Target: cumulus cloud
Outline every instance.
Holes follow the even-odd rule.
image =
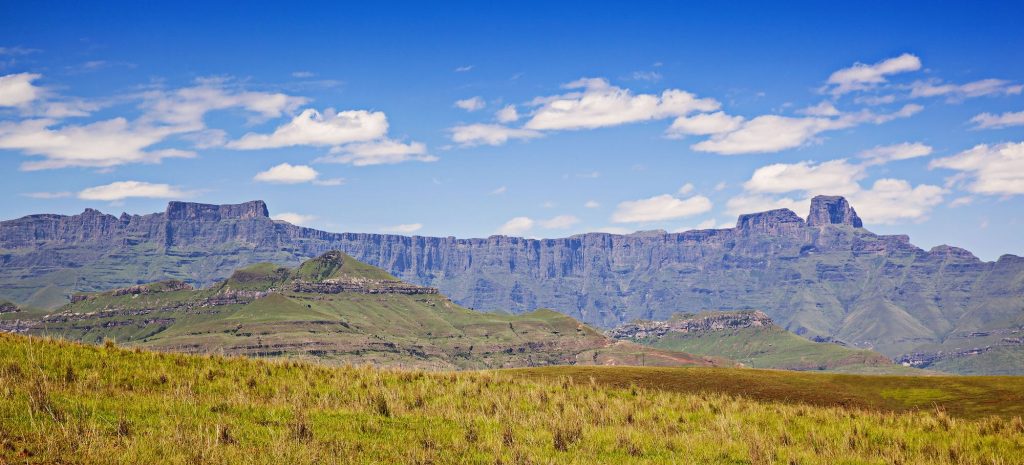
[[[540,132],[528,129],[513,128],[496,124],[469,124],[465,125],[456,126],[450,129],[451,137],[453,141],[463,146],[491,145],[494,146],[501,145],[512,139],[530,139],[542,136]]]
[[[408,224],[400,224],[391,226],[387,226],[381,229],[385,232],[395,233],[400,234],[411,234],[422,229],[423,225],[419,223],[412,223]]]
[[[387,132],[389,126],[384,112],[373,112],[362,110],[354,110],[337,112],[329,108],[322,113],[314,109],[306,109],[287,123],[279,127],[271,134],[248,133],[239,139],[226,145],[231,148],[242,149],[265,149],[300,145],[329,146],[369,141],[383,137]]]
[[[257,174],[253,179],[260,182],[287,184],[293,184],[309,182],[316,180],[319,173],[309,166],[303,165],[293,165],[286,163],[282,163]]]
[[[791,164],[773,164],[758,168],[744,186],[744,192],[727,201],[727,210],[734,214],[750,213],[787,207],[802,216],[807,216],[810,198],[816,195],[843,195],[853,204],[862,218],[871,223],[892,223],[923,220],[934,206],[941,203],[946,190],[938,186],[923,184],[914,187],[908,181],[897,179],[879,179],[867,190],[859,182],[867,176],[866,169],[874,163],[853,164],[843,159],[821,162],[804,161]],[[887,157],[897,153],[904,155],[912,151],[901,152],[894,150],[879,150],[879,157]]]
[[[519,119],[519,115],[517,109],[515,105],[509,104],[504,107],[498,111],[495,115],[497,120],[502,123],[511,123],[516,121]]]
[[[435,156],[428,154],[425,144],[418,142],[405,143],[389,139],[382,139],[369,142],[350,144],[331,148],[328,156],[318,158],[316,162],[351,164],[355,166],[365,166],[385,164],[395,164],[407,161],[433,162],[439,159]]]
[[[850,203],[857,209],[859,216],[874,223],[892,224],[907,221],[923,221],[934,206],[941,204],[946,190],[938,186],[924,184],[916,186],[912,186],[905,180],[887,178],[876,180],[870,189],[861,191],[849,196]]]
[[[194,152],[172,149],[146,150],[176,132],[175,128],[146,126],[128,122],[125,118],[115,118],[84,125],[65,125],[57,127],[59,121],[52,119],[32,119],[14,123],[0,123],[0,149],[19,150],[27,154],[41,156],[43,160],[26,162],[21,165],[22,170],[34,170],[71,167],[86,167],[103,168],[129,163],[157,163],[166,158],[186,158],[195,156]]]
[[[240,91],[227,88],[223,79],[201,79],[196,86],[183,88],[171,91],[157,90],[144,93],[141,107],[146,112],[141,121],[150,124],[164,124],[176,126],[180,132],[200,130],[204,128],[203,118],[209,112],[234,108],[240,108],[258,115],[263,118],[276,118],[292,112],[309,100],[305,98],[276,93]]]
[[[911,86],[911,98],[925,97],[946,96],[948,101],[954,102],[975,97],[1001,95],[1019,95],[1024,89],[1024,85],[1013,83],[1009,81],[998,79],[984,79],[960,85],[954,84],[945,84],[935,80],[914,82]]]
[[[685,195],[691,192],[695,189],[695,186],[691,183],[686,183],[677,190],[677,194],[681,195]]]
[[[534,103],[536,107],[531,118],[523,127],[533,130],[563,130],[588,129],[681,116],[694,112],[710,112],[718,109],[721,105],[718,101],[708,98],[701,99],[688,92],[675,89],[664,90],[660,95],[650,94],[635,94],[629,90],[611,85],[607,80],[599,78],[584,78],[565,85],[565,89],[578,90],[570,93],[537,99]]]
[[[823,101],[814,106],[804,108],[798,111],[798,113],[810,116],[839,116],[841,113],[831,102]]]
[[[120,181],[105,185],[88,188],[78,192],[77,198],[85,200],[117,201],[129,198],[183,198],[191,194],[167,184],[158,184],[136,181]]]
[[[497,231],[499,235],[517,236],[522,235],[531,230],[535,224],[534,220],[528,217],[520,216],[511,219],[502,225]]]
[[[668,194],[664,194],[644,199],[619,203],[611,219],[615,223],[627,223],[661,221],[697,215],[711,210],[712,206],[710,199],[699,195],[684,199],[678,198]]]
[[[602,205],[600,203],[594,200],[590,200],[586,202],[585,201],[584,207],[593,209],[594,208],[598,208]]]
[[[455,101],[455,106],[466,111],[472,112],[483,109],[486,105],[484,99],[478,96],[476,96],[469,98]]]
[[[0,76],[0,107],[22,107],[27,105],[41,96],[43,92],[42,88],[36,86],[32,84],[33,81],[39,79],[42,75],[33,73],[20,73]]]
[[[870,89],[887,82],[887,76],[919,70],[922,65],[921,61],[917,56],[905,53],[897,57],[891,58],[872,64],[856,63],[850,67],[838,70],[831,74],[823,91],[830,93],[837,96],[851,92]]]
[[[970,121],[975,124],[974,129],[996,129],[1014,126],[1024,126],[1024,111],[1018,112],[1008,112],[997,115],[990,113],[983,113],[975,116]]]
[[[931,146],[918,142],[914,143],[902,143],[883,146],[879,146],[863,151],[859,154],[860,158],[864,159],[866,164],[873,165],[879,165],[895,161],[927,156],[931,154],[933,150]]]
[[[859,188],[857,181],[865,176],[863,166],[850,164],[844,159],[838,159],[819,163],[804,161],[791,164],[772,164],[756,169],[750,180],[744,183],[744,188],[748,191],[758,193],[782,193],[796,191],[806,191],[817,192],[826,190],[841,195],[856,192]]]
[[[272,220],[282,221],[301,226],[307,226],[316,220],[316,216],[291,212],[284,212],[278,214],[272,215]]]
[[[1024,194],[1024,142],[1011,142],[991,145],[981,144],[953,156],[933,160],[930,164],[930,168],[943,168],[959,171],[961,175],[954,179],[964,185],[968,191],[979,194],[1000,195],[1011,195]]]
[[[560,215],[540,222],[541,226],[548,229],[567,229],[580,222],[580,219],[571,215]]]
[[[676,118],[666,132],[666,135],[670,138],[680,138],[686,135],[710,135],[730,132],[738,129],[745,119],[740,116],[730,116],[723,112],[719,111],[714,113],[703,113],[691,116],[687,116]]]
[[[710,138],[695,144],[690,147],[696,151],[709,152],[726,155],[775,152],[802,146],[814,140],[817,135],[823,132],[848,128],[864,123],[881,124],[897,118],[908,117],[922,110],[922,106],[909,103],[896,112],[880,114],[865,110],[857,113],[845,114],[835,118],[823,117],[791,117],[776,115],[762,115],[746,121],[733,131],[714,134]]]

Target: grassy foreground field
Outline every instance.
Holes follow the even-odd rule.
[[[760,400],[708,392],[676,392],[664,373],[709,378],[720,372],[730,382],[741,374],[750,378],[797,376],[794,386],[822,375],[740,370],[577,369],[573,368],[435,373],[352,367],[333,368],[305,363],[159,353],[0,334],[0,463],[502,463],[681,463],[1024,464],[1024,425],[1018,412],[1023,384],[1015,378],[974,378],[948,393],[946,407],[904,412],[887,411],[888,405],[835,407],[799,403],[803,396],[764,393]],[[908,383],[915,378],[876,378],[881,384],[862,383],[861,388],[893,393],[899,400],[925,394],[921,389],[951,390],[948,378],[923,378],[931,388]],[[960,412],[950,409],[959,396],[969,392],[998,404],[986,409]]]

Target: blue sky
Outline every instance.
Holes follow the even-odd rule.
[[[943,243],[964,247],[991,261],[1003,253],[1024,254],[1024,69],[1020,3],[833,6],[813,3],[770,6],[755,3],[692,7],[664,4],[580,2],[494,5],[405,3],[256,5],[244,9],[207,2],[161,5],[2,2],[0,12],[0,219],[42,212],[73,214],[89,206],[114,214],[160,212],[170,198],[218,204],[263,199],[278,218],[326,230],[473,237],[502,233],[534,237],[559,237],[590,231],[674,230],[732,226],[738,213],[788,206],[803,215],[812,194],[846,194],[873,232],[910,234],[913,243],[926,248]]]

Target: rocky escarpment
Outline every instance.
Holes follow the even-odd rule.
[[[271,262],[288,266],[335,248],[416,285],[435,287],[460,304],[480,310],[528,311],[539,307],[553,308],[587,322],[608,328],[637,319],[668,319],[674,312],[727,311],[761,309],[782,327],[806,336],[833,337],[860,347],[874,347],[894,357],[924,345],[943,344],[952,334],[1004,328],[1024,313],[1024,258],[1007,255],[994,262],[983,262],[965,250],[945,246],[923,251],[901,235],[877,235],[864,228],[853,207],[840,197],[817,197],[806,220],[785,209],[741,216],[734,228],[667,233],[653,232],[630,235],[592,233],[557,239],[527,239],[503,236],[475,239],[325,232],[271,220],[262,201],[226,207],[174,202],[165,212],[148,215],[105,215],[92,209],[75,216],[37,215],[0,223],[0,296],[22,303],[63,302],[72,291],[95,291],[173,278],[199,286],[208,285],[253,262]]]
[[[677,317],[667,321],[639,321],[618,326],[610,330],[606,334],[611,337],[618,339],[631,340],[660,337],[672,332],[687,334],[692,333],[701,333],[757,327],[769,327],[775,325],[770,317],[761,311],[746,312],[713,313],[694,316],[685,316]]]
[[[369,294],[395,294],[408,295],[439,294],[438,289],[429,287],[415,285],[398,281],[349,278],[345,279],[327,279],[319,282],[299,281],[293,282],[290,287],[293,292],[307,293],[334,294],[346,292]]]

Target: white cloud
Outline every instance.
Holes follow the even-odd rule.
[[[71,196],[71,192],[61,191],[63,192],[35,192],[25,193],[21,194],[22,196],[35,199],[53,199],[66,198]]]
[[[545,220],[540,222],[541,226],[548,229],[567,229],[580,222],[580,219],[571,215],[560,215],[547,220]]]
[[[698,99],[693,94],[675,89],[664,90],[660,95],[648,94],[634,94],[629,90],[610,85],[607,80],[599,78],[584,78],[565,85],[566,89],[581,89],[583,90],[534,100],[536,107],[531,118],[523,127],[534,130],[560,130],[589,129],[680,116],[697,111],[706,112],[717,110],[720,106],[719,102],[710,98]]]
[[[332,109],[328,109],[321,113],[314,109],[306,109],[289,122],[279,127],[271,134],[248,133],[241,138],[226,145],[231,148],[242,149],[260,149],[284,147],[300,145],[327,146],[339,145],[356,142],[364,142],[382,138],[387,132],[389,126],[384,112],[373,112],[362,110],[355,110],[336,112]]]
[[[85,200],[118,201],[128,198],[181,198],[189,196],[189,193],[167,184],[157,184],[135,181],[120,181],[105,185],[88,188],[78,192],[77,198]]]
[[[594,200],[588,200],[584,205],[585,208],[591,208],[591,209],[595,208],[599,208],[601,205],[600,203]]]
[[[32,119],[14,123],[0,123],[0,149],[20,150],[28,154],[42,156],[43,160],[22,163],[23,170],[34,170],[73,167],[109,167],[129,163],[159,163],[163,158],[182,157],[186,158],[196,156],[193,152],[174,149],[144,150],[177,132],[174,128],[146,126],[128,122],[125,118],[116,118],[83,125],[65,125],[54,129],[58,122],[52,119]]]
[[[678,189],[677,194],[681,195],[685,195],[693,191],[695,187],[692,183],[686,183]]]
[[[537,131],[526,129],[511,128],[506,126],[494,124],[471,124],[456,126],[450,129],[452,141],[464,146],[473,146],[486,144],[494,146],[501,145],[512,139],[530,139],[540,137],[541,133]]]
[[[454,71],[457,72],[467,72],[471,70],[476,66],[472,65],[463,65],[465,66],[460,66],[455,68]]]
[[[272,220],[282,221],[301,226],[307,226],[316,220],[316,216],[290,212],[283,212],[272,216]]]
[[[311,78],[316,76],[316,73],[308,71],[296,71],[291,73],[291,76],[297,78]]]
[[[633,80],[636,80],[652,82],[657,82],[661,80],[663,76],[659,73],[652,71],[634,71],[631,76]]]
[[[798,113],[810,116],[824,116],[828,117],[841,115],[841,113],[831,102],[823,101],[814,106],[804,108],[798,111]]]
[[[282,163],[257,174],[253,179],[260,182],[287,184],[293,184],[309,182],[316,180],[319,173],[309,166],[303,165],[293,165],[286,163]]]
[[[711,210],[713,203],[706,197],[698,195],[685,199],[680,199],[668,194],[664,194],[645,199],[621,202],[612,216],[611,220],[615,223],[647,222],[667,220],[697,215]]]
[[[383,232],[388,232],[402,234],[411,234],[422,229],[423,225],[419,223],[413,223],[409,224],[401,224],[382,228]]]
[[[517,121],[519,119],[519,115],[517,109],[515,105],[509,104],[504,107],[497,112],[496,113],[496,118],[499,122],[504,123],[509,123]]]
[[[974,129],[995,129],[1013,126],[1024,126],[1024,111],[1018,112],[1008,112],[997,115],[989,113],[983,113],[975,116],[970,121],[975,124]]]
[[[734,131],[740,127],[744,120],[742,116],[730,116],[723,112],[719,111],[714,113],[703,113],[686,117],[686,116],[675,119],[670,127],[666,130],[666,135],[671,138],[680,138],[686,135],[708,135],[724,133]]]
[[[877,165],[884,164],[889,162],[927,156],[931,154],[933,150],[931,146],[918,142],[914,143],[903,143],[884,146],[878,146],[861,152],[859,156],[864,159],[868,165]]]
[[[994,144],[981,144],[953,156],[934,160],[929,164],[930,168],[943,168],[961,171],[959,178],[969,192],[981,194],[1000,195],[1009,195],[1024,194],[1024,142]]]
[[[524,234],[533,228],[535,221],[528,217],[516,217],[509,220],[498,229],[498,234],[512,236],[516,236]]]
[[[455,106],[461,109],[471,112],[483,109],[486,105],[484,99],[478,96],[476,96],[469,98],[455,101]]]
[[[975,199],[973,196],[962,196],[955,199],[948,204],[952,208],[969,205],[973,203]]]
[[[811,142],[821,132],[848,128],[865,123],[881,124],[897,118],[908,117],[922,110],[920,105],[908,104],[896,112],[885,114],[877,114],[866,110],[851,114],[845,114],[835,118],[817,117],[790,117],[775,115],[762,115],[746,121],[734,131],[716,134],[708,139],[692,145],[692,149],[704,152],[711,152],[725,155],[774,152],[799,147]]]
[[[727,183],[723,181],[721,181],[714,186],[714,190],[717,191],[721,191],[728,187]]]
[[[865,176],[863,166],[850,164],[844,159],[840,159],[817,163],[810,161],[804,161],[791,164],[772,164],[756,169],[750,180],[744,183],[744,188],[748,191],[758,193],[783,193],[795,191],[821,192],[826,191],[839,195],[843,195],[856,192],[859,188],[857,181]]]
[[[820,132],[848,127],[851,124],[840,120],[815,117],[797,118],[774,115],[762,115],[745,122],[735,131],[719,134],[691,146],[694,150],[727,155],[764,152],[774,152],[801,146],[805,144]]]
[[[404,143],[389,139],[382,139],[369,142],[350,144],[332,148],[327,156],[318,158],[315,162],[352,164],[356,166],[366,166],[384,164],[394,164],[409,161],[433,162],[439,159],[435,156],[428,154],[425,144],[418,142]]]
[[[263,118],[276,118],[292,112],[309,99],[280,93],[238,91],[225,87],[225,79],[201,79],[196,86],[182,88],[169,92],[161,90],[144,93],[141,107],[145,112],[140,121],[145,124],[164,124],[175,126],[178,132],[198,131],[205,127],[203,120],[204,116],[211,111],[240,108],[256,114]]]
[[[809,161],[788,164],[774,164],[759,168],[744,185],[744,193],[730,199],[727,203],[727,210],[734,214],[751,213],[781,208],[789,208],[804,218],[808,214],[810,198],[815,195],[842,195],[846,197],[865,221],[873,223],[894,223],[909,220],[918,221],[923,220],[934,206],[941,203],[946,190],[938,186],[923,184],[912,187],[908,181],[897,179],[879,179],[868,189],[864,189],[859,183],[866,175],[867,164],[850,164],[844,158],[817,163]],[[777,196],[796,192],[797,196]]]
[[[27,105],[41,96],[43,92],[42,88],[33,85],[32,81],[40,78],[41,74],[27,73],[19,73],[4,76],[0,76],[0,107],[22,107]]]
[[[1024,89],[1024,85],[1013,83],[1009,81],[998,79],[984,79],[960,85],[952,84],[944,84],[939,81],[916,81],[911,86],[911,98],[925,97],[946,96],[948,101],[955,102],[970,98],[994,95],[1019,95]]]
[[[913,187],[905,180],[885,178],[875,181],[871,189],[862,191],[848,196],[848,200],[862,218],[873,223],[891,224],[906,221],[923,221],[933,207],[942,203],[946,190],[938,186],[924,184]]]
[[[856,63],[851,67],[838,70],[831,74],[827,81],[826,86],[823,90],[831,93],[836,96],[851,92],[870,89],[887,82],[886,77],[890,75],[920,70],[922,63],[918,57],[907,52],[897,57],[887,59],[874,64]]]
[[[508,191],[507,190],[507,186],[501,186],[497,188],[490,192],[491,195],[499,195],[503,194]]]

